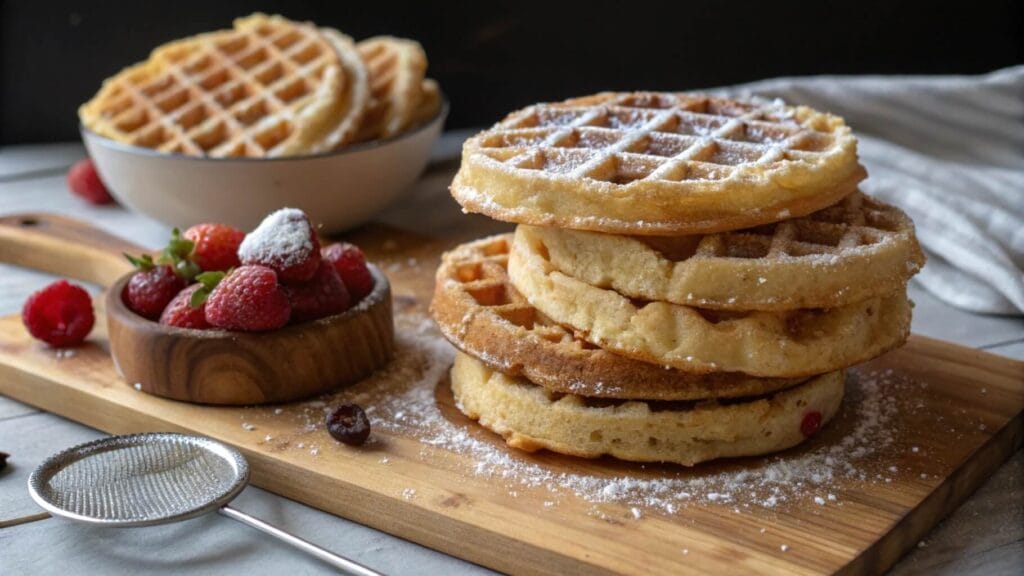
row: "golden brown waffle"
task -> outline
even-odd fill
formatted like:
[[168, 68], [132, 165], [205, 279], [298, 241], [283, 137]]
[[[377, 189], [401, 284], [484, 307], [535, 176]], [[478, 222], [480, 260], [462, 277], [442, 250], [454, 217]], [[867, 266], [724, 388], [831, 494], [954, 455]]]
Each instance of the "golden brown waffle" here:
[[438, 112], [441, 106], [441, 99], [439, 86], [435, 80], [428, 78], [423, 81], [421, 88], [421, 98], [413, 119], [413, 125], [417, 125], [428, 121], [434, 118]]
[[764, 377], [801, 377], [832, 371], [865, 361], [902, 344], [909, 333], [912, 308], [903, 291], [837, 308], [765, 312], [714, 311], [658, 301], [636, 301], [611, 290], [593, 286], [558, 271], [550, 261], [544, 245], [531, 236], [527, 227], [516, 231], [508, 263], [509, 276], [516, 289], [538, 310], [562, 325], [572, 328], [584, 339], [607, 350], [644, 361], [696, 372], [734, 371]]
[[[99, 93], [78, 111], [85, 127], [117, 141], [167, 152], [218, 157], [265, 157], [308, 152], [320, 141], [319, 137], [345, 123], [352, 123], [364, 113], [350, 95], [353, 91], [349, 57], [342, 59], [333, 43], [310, 24], [295, 23], [280, 17], [258, 14], [235, 21], [235, 28], [196, 36], [158, 47], [147, 62], [128, 68], [105, 82]], [[352, 137], [352, 131], [339, 130], [337, 145]]]
[[836, 204], [807, 216], [745, 230], [705, 235], [674, 237], [635, 237], [537, 227], [521, 226], [522, 233], [544, 246], [555, 269], [594, 286], [611, 289], [632, 298], [663, 301], [718, 310], [784, 310], [843, 306], [900, 291], [925, 262], [910, 219], [900, 210], [857, 192]]
[[356, 47], [368, 70], [372, 100], [359, 133], [359, 141], [391, 137], [403, 131], [416, 122], [420, 104], [423, 99], [423, 85], [427, 64], [426, 55], [419, 43], [411, 40], [386, 36], [380, 36], [360, 41]]
[[856, 140], [841, 118], [803, 107], [791, 107], [777, 101], [740, 101], [695, 94], [643, 93], [605, 93], [558, 103], [535, 105], [509, 115], [505, 120], [465, 142], [461, 167], [450, 189], [454, 197], [467, 210], [510, 222], [621, 234], [652, 235], [680, 235], [740, 229], [807, 214], [834, 203], [853, 191], [866, 174], [857, 161]]
[[539, 313], [510, 284], [506, 270], [512, 234], [504, 234], [461, 245], [443, 256], [437, 275], [431, 313], [442, 332], [456, 347], [481, 360], [492, 368], [513, 376], [522, 376], [552, 391], [601, 398], [664, 400], [685, 400], [754, 396], [797, 385], [802, 380], [756, 378], [737, 373], [692, 374], [627, 358], [597, 348]]
[[795, 446], [805, 439], [802, 423], [809, 415], [823, 424], [831, 420], [840, 406], [844, 391], [844, 374], [837, 371], [813, 378], [805, 383], [764, 397], [720, 403], [709, 401], [693, 403], [621, 402], [596, 401], [579, 396], [555, 393], [521, 378], [505, 376], [466, 354], [458, 353], [451, 374], [452, 389], [457, 405], [462, 412], [485, 427], [503, 436], [509, 446], [528, 451], [543, 449], [581, 457], [596, 457], [607, 454], [623, 460], [646, 462], [672, 462], [689, 466], [712, 459], [766, 454]]

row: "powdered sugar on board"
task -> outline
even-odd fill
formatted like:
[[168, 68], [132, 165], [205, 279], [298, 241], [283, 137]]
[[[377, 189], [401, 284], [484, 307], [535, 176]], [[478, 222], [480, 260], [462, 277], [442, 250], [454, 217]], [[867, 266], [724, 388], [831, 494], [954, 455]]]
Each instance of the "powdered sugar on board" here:
[[272, 263], [276, 266], [289, 267], [306, 261], [314, 248], [311, 237], [311, 226], [305, 213], [295, 208], [282, 208], [267, 216], [258, 227], [247, 235], [241, 244], [238, 251], [239, 257], [243, 263]]
[[[773, 457], [743, 459], [693, 467], [630, 464], [608, 459], [585, 461], [547, 453], [525, 454], [506, 447], [502, 440], [453, 411], [441, 397], [449, 393], [442, 383], [454, 357], [454, 349], [440, 335], [429, 318], [415, 313], [396, 317], [396, 357], [388, 367], [356, 386], [298, 406], [298, 411], [289, 410], [286, 416], [298, 419], [297, 426], [307, 440], [297, 445], [309, 451], [311, 443], [324, 442], [323, 422], [325, 413], [338, 403], [360, 403], [371, 420], [375, 432], [413, 438], [424, 444], [417, 457], [434, 464], [453, 461], [436, 457], [436, 449], [464, 455], [465, 467], [460, 472], [485, 478], [517, 499], [525, 488], [545, 489], [542, 510], [554, 508], [567, 498], [579, 498], [592, 505], [592, 514], [603, 516], [602, 504], [624, 505], [628, 517], [641, 518], [646, 511], [672, 514], [692, 505], [721, 505], [738, 514], [753, 508], [777, 510], [796, 505], [826, 513], [830, 506], [843, 506], [843, 486], [850, 484], [889, 484], [898, 470], [917, 476], [922, 472], [902, 458], [913, 451], [900, 436], [901, 415], [921, 409], [907, 392], [922, 385], [892, 372], [848, 372], [847, 394], [837, 419], [806, 445]], [[572, 468], [583, 471], [565, 472], [567, 461], [585, 464]]]

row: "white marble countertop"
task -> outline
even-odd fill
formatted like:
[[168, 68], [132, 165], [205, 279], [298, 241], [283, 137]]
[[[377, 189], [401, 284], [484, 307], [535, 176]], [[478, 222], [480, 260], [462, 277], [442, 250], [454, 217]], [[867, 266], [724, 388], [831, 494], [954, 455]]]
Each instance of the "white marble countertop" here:
[[[329, 573], [331, 569], [275, 540], [216, 514], [174, 525], [135, 529], [95, 529], [46, 518], [28, 496], [25, 481], [31, 471], [44, 457], [63, 448], [101, 436], [101, 432], [0, 396], [0, 450], [12, 454], [9, 467], [0, 474], [0, 574], [179, 574], [310, 574]], [[939, 525], [892, 570], [896, 574], [920, 573], [973, 574], [1015, 573], [1024, 563], [1024, 452], [1017, 452], [985, 485]], [[477, 574], [489, 570], [249, 486], [236, 501], [238, 508], [375, 569], [391, 574]], [[144, 246], [161, 246], [169, 235], [168, 227], [118, 207], [90, 207], [70, 195], [65, 184], [66, 169], [85, 154], [79, 143], [0, 148], [0, 214], [44, 210], [83, 219]], [[463, 215], [445, 191], [456, 164], [451, 161], [466, 134], [448, 133], [435, 148], [435, 162], [408, 197], [379, 217], [381, 221], [434, 235], [483, 234], [506, 228], [480, 217]], [[913, 284], [909, 291], [915, 302], [913, 332], [1024, 360], [1024, 321], [1018, 318], [973, 315], [947, 306]], [[18, 313], [25, 297], [54, 278], [49, 275], [0, 264], [0, 314]]]

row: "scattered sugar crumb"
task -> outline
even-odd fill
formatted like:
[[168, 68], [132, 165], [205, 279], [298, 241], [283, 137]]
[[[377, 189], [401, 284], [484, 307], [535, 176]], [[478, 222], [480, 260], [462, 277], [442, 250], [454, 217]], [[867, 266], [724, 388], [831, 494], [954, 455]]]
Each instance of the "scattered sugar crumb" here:
[[247, 431], [252, 431], [256, 430], [256, 426], [247, 422], [243, 422], [241, 425], [242, 428]]
[[758, 277], [757, 281], [759, 285], [760, 284], [763, 284], [767, 282], [767, 279], [763, 277]]
[[766, 532], [766, 528], [762, 527], [759, 531], [760, 534], [765, 534]]
[[819, 496], [815, 496], [814, 499], [815, 504], [822, 506], [826, 503], [825, 499]]
[[546, 508], [551, 508], [555, 506], [555, 502], [553, 501], [548, 500], [543, 502], [543, 506]]
[[137, 391], [141, 391], [142, 389], [142, 384], [137, 382], [133, 384], [133, 388]]
[[277, 408], [272, 412], [276, 415], [279, 415], [283, 413], [284, 412], [283, 408]]
[[837, 497], [833, 494], [829, 493], [826, 498], [830, 501], [834, 501], [833, 502], [837, 500]]
[[319, 453], [319, 448], [318, 448], [315, 447], [310, 450], [310, 454], [313, 456], [317, 456]]
[[789, 546], [785, 544], [781, 544], [783, 545], [780, 545], [780, 549], [782, 552], [786, 552], [789, 550]]
[[683, 556], [684, 555], [688, 555], [689, 554], [689, 550], [684, 548], [682, 551]]
[[984, 387], [980, 389], [982, 394], [987, 394], [987, 388]]
[[917, 547], [920, 548], [924, 548], [928, 546], [927, 541], [923, 540], [922, 540], [917, 543]]
[[643, 514], [639, 507], [633, 507], [629, 510], [633, 518], [638, 520], [642, 518]]
[[918, 446], [913, 446], [910, 450], [914, 453], [919, 453], [920, 450]]
[[268, 442], [272, 441], [273, 437], [269, 434], [264, 437], [264, 441], [267, 442]]
[[983, 423], [979, 425], [978, 429], [981, 431], [985, 431], [987, 428], [986, 424]]
[[413, 500], [416, 495], [416, 490], [411, 488], [407, 488], [403, 490], [402, 495], [405, 500]]
[[[836, 421], [844, 421], [844, 432], [829, 443], [817, 443], [798, 453], [786, 452], [745, 465], [699, 470], [658, 466], [630, 468], [635, 473], [625, 474], [616, 471], [564, 472], [494, 442], [476, 426], [451, 421], [437, 397], [438, 386], [451, 366], [455, 351], [427, 316], [416, 313], [396, 315], [396, 349], [393, 363], [362, 382], [322, 398], [329, 405], [352, 402], [362, 406], [376, 429], [386, 434], [417, 439], [420, 444], [419, 458], [437, 463], [438, 451], [460, 454], [468, 465], [451, 463], [459, 472], [483, 478], [515, 498], [523, 488], [545, 490], [551, 502], [568, 495], [592, 504], [619, 504], [629, 515], [634, 507], [646, 515], [650, 511], [674, 515], [687, 506], [728, 503], [731, 509], [752, 508], [773, 509], [806, 501], [818, 493], [820, 498], [848, 479], [877, 485], [886, 479], [879, 473], [898, 461], [892, 447], [900, 440], [900, 411], [911, 409], [901, 392], [920, 384], [897, 373], [854, 369], [849, 372], [848, 392]], [[309, 433], [323, 432], [323, 411], [306, 403], [298, 405], [294, 413]], [[599, 516], [604, 513], [596, 509], [588, 514]]]
[[390, 458], [384, 457], [379, 460], [380, 465], [381, 464], [382, 464], [386, 465], [389, 464], [390, 460], [388, 459]]
[[56, 350], [55, 354], [56, 358], [61, 359], [71, 358], [77, 355], [76, 349], [71, 348], [62, 348]]

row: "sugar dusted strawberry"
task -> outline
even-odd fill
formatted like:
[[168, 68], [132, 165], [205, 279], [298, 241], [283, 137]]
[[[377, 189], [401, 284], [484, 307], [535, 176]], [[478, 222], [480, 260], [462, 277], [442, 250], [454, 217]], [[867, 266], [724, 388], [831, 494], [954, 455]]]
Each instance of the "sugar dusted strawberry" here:
[[94, 164], [91, 159], [84, 159], [74, 164], [68, 172], [67, 180], [69, 188], [73, 194], [92, 204], [100, 205], [113, 203], [114, 200], [99, 176]]
[[155, 264], [148, 255], [140, 259], [129, 258], [141, 269], [131, 277], [122, 294], [125, 304], [135, 313], [152, 320], [158, 319], [166, 307], [177, 294], [186, 287], [187, 283], [185, 279], [176, 274], [172, 266], [164, 264]]
[[219, 283], [206, 300], [205, 309], [205, 318], [211, 325], [229, 330], [248, 331], [263, 331], [276, 329], [285, 326], [290, 318], [291, 308], [287, 297], [278, 283], [278, 279], [274, 270], [268, 267], [259, 265], [243, 265], [232, 272]]
[[261, 265], [274, 269], [282, 283], [299, 283], [307, 281], [316, 273], [321, 258], [318, 238], [306, 214], [300, 210], [292, 208], [283, 208], [267, 216], [256, 229], [249, 233], [239, 247], [238, 255], [243, 265]]
[[32, 294], [25, 302], [22, 312], [22, 320], [31, 335], [36, 338], [56, 347], [65, 347], [80, 344], [92, 329], [95, 319], [90, 297], [84, 289], [65, 280], [59, 280]]
[[189, 257], [204, 271], [225, 271], [241, 264], [238, 255], [238, 249], [245, 237], [245, 233], [235, 228], [225, 224], [212, 223], [196, 224], [187, 230], [182, 236], [195, 244]]
[[346, 287], [334, 267], [328, 261], [321, 261], [318, 271], [311, 280], [303, 284], [296, 284], [283, 286], [292, 308], [291, 322], [295, 323], [306, 321], [341, 313], [348, 309], [350, 304], [350, 296]]
[[373, 278], [366, 264], [365, 257], [361, 249], [351, 243], [338, 243], [327, 247], [322, 252], [322, 257], [330, 262], [337, 271], [354, 301], [359, 301], [372, 291], [374, 283]]
[[205, 288], [201, 283], [195, 283], [185, 288], [175, 296], [163, 311], [159, 319], [160, 324], [184, 328], [203, 329], [209, 328], [210, 324], [205, 320], [205, 301], [197, 306], [192, 305], [193, 297], [197, 291]]

